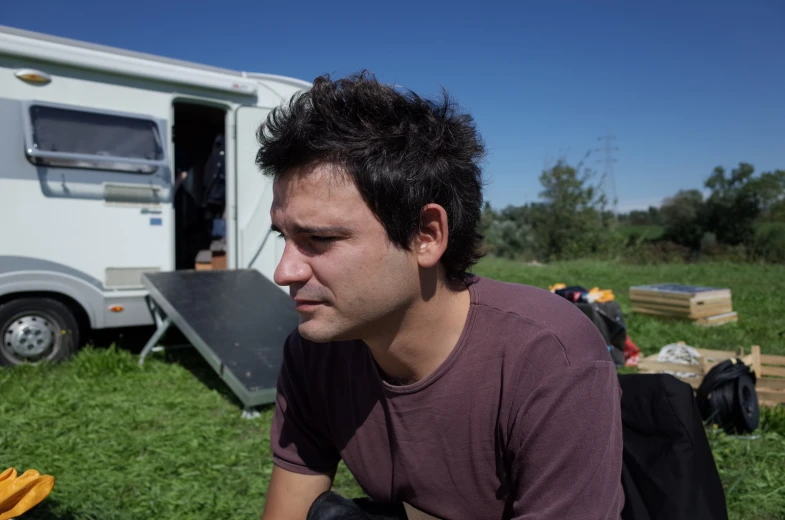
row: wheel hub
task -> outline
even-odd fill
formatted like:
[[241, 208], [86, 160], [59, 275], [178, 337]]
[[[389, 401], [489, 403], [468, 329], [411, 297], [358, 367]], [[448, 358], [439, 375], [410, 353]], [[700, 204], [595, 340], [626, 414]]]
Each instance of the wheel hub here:
[[41, 316], [33, 315], [18, 318], [8, 325], [4, 334], [3, 343], [15, 354], [23, 358], [34, 358], [40, 356], [53, 347], [55, 339], [55, 332], [50, 322]]

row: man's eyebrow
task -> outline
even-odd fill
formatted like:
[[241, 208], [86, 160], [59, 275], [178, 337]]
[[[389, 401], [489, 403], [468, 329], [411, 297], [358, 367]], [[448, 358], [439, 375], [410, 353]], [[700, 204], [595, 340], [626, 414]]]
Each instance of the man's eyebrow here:
[[302, 234], [306, 234], [326, 236], [346, 236], [352, 233], [349, 228], [342, 226], [306, 226], [295, 224], [294, 229], [295, 233]]
[[[352, 234], [352, 230], [350, 228], [343, 226], [307, 226], [296, 224], [293, 227], [293, 231], [298, 234], [306, 234], [324, 236], [347, 236]], [[274, 224], [270, 226], [273, 232], [282, 233], [280, 229]]]

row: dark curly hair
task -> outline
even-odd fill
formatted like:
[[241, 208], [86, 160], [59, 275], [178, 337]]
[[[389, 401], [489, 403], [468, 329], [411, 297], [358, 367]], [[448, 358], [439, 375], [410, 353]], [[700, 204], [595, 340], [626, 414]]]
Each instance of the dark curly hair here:
[[445, 91], [440, 101], [427, 100], [410, 91], [382, 84], [369, 72], [363, 71], [343, 79], [333, 80], [327, 75], [317, 78], [309, 90], [294, 96], [289, 102], [274, 109], [256, 132], [260, 146], [255, 163], [264, 174], [276, 178], [308, 165], [325, 162], [338, 165], [350, 175], [371, 211], [380, 219], [391, 242], [408, 251], [419, 228], [422, 209], [426, 204], [435, 203], [445, 208], [448, 219], [448, 245], [441, 259], [448, 281], [462, 281], [466, 271], [482, 257], [481, 246], [483, 238], [478, 229], [482, 208], [482, 173], [479, 163], [484, 154], [484, 147], [471, 116], [459, 113]]

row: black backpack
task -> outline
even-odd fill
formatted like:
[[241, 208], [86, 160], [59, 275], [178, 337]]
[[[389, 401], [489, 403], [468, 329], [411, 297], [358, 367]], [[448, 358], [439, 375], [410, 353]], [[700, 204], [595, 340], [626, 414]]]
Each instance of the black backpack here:
[[574, 303], [595, 325], [605, 340], [607, 346], [615, 347], [609, 350], [611, 356], [617, 366], [623, 366], [625, 361], [624, 350], [627, 337], [626, 326], [621, 308], [616, 301], [596, 302], [592, 303], [581, 301], [581, 295], [587, 292], [585, 288], [578, 286], [571, 286], [555, 291], [555, 293]]

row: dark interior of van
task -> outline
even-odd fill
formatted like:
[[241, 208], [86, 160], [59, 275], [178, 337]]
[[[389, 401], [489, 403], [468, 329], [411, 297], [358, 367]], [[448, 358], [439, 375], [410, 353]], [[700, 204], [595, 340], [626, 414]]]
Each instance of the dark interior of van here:
[[226, 110], [212, 106], [192, 103], [178, 102], [174, 104], [174, 125], [172, 132], [175, 155], [174, 167], [175, 255], [176, 269], [221, 269], [226, 267], [225, 257], [226, 245], [226, 182], [225, 149]]

